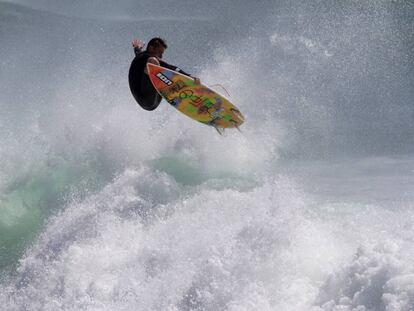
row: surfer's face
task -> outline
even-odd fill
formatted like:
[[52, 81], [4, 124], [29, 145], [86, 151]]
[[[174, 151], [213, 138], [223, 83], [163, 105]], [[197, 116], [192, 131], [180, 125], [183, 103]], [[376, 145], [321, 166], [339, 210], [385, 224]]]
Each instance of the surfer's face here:
[[162, 46], [154, 47], [151, 46], [149, 50], [149, 51], [151, 55], [151, 56], [155, 56], [156, 57], [162, 59], [163, 54], [165, 50], [165, 47]]

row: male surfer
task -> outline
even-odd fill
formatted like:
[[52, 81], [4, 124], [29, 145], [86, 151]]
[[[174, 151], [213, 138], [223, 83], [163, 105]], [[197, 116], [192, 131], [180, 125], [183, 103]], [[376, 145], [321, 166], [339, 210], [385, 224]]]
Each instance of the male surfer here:
[[[143, 51], [144, 43], [138, 39], [133, 39], [132, 44], [135, 53], [135, 57], [131, 64], [129, 72], [129, 86], [134, 97], [141, 107], [150, 111], [156, 109], [160, 103], [162, 99], [153, 86], [148, 75], [146, 63], [152, 63], [181, 73], [190, 77], [192, 76], [179, 68], [162, 61], [162, 57], [167, 45], [163, 39], [157, 37], [151, 39], [148, 43], [145, 51]], [[199, 79], [193, 77], [196, 83], [200, 83]]]

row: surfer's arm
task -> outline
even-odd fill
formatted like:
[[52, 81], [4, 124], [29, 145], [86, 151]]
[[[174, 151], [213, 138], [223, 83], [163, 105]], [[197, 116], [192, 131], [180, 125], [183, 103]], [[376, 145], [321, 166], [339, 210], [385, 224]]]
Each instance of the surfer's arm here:
[[142, 49], [138, 47], [134, 47], [134, 51], [135, 55], [136, 56], [142, 52]]
[[138, 39], [134, 39], [132, 42], [132, 45], [134, 49], [134, 52], [136, 56], [140, 53], [141, 53], [143, 48], [145, 45], [146, 44]]
[[192, 77], [191, 74], [187, 73], [178, 67], [175, 66], [167, 63], [163, 61], [160, 61], [160, 65], [163, 67], [167, 68], [171, 70], [176, 71], [187, 76]]
[[178, 67], [173, 66], [171, 66], [176, 68], [174, 70], [178, 72], [187, 76], [192, 77], [192, 75], [188, 73], [185, 72], [185, 71]]
[[172, 70], [174, 70], [189, 77], [194, 79], [195, 84], [201, 84], [201, 82], [199, 78], [195, 77], [190, 74], [187, 73], [181, 69], [177, 67], [173, 66], [171, 66], [176, 68]]
[[195, 80], [196, 84], [200, 84], [200, 79], [192, 76], [192, 75], [186, 72], [180, 68], [173, 65], [167, 63], [163, 61], [160, 61], [160, 65], [171, 70], [176, 71], [182, 74], [192, 78]]

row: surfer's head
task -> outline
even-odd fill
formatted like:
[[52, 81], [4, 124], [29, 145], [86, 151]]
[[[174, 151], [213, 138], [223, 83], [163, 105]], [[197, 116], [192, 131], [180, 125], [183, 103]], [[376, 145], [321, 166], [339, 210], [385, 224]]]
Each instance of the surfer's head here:
[[154, 38], [153, 38], [148, 42], [146, 50], [151, 56], [155, 56], [159, 58], [162, 58], [164, 52], [167, 47], [166, 41], [161, 38], [157, 37], [156, 37]]

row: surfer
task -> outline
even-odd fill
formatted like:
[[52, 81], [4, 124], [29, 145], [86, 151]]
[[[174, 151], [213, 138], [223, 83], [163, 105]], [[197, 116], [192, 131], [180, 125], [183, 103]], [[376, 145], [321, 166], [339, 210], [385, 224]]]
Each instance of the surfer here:
[[[134, 49], [135, 57], [131, 64], [129, 72], [129, 85], [132, 93], [135, 99], [143, 109], [151, 111], [157, 108], [160, 103], [162, 98], [155, 89], [152, 84], [148, 75], [147, 68], [146, 66], [148, 62], [176, 71], [191, 77], [191, 75], [185, 72], [176, 66], [168, 64], [162, 60], [163, 53], [167, 48], [166, 42], [162, 38], [156, 37], [150, 40], [147, 45], [146, 50], [143, 50], [145, 44], [137, 38], [132, 41], [132, 45]], [[200, 79], [193, 77], [196, 83], [200, 83]]]

